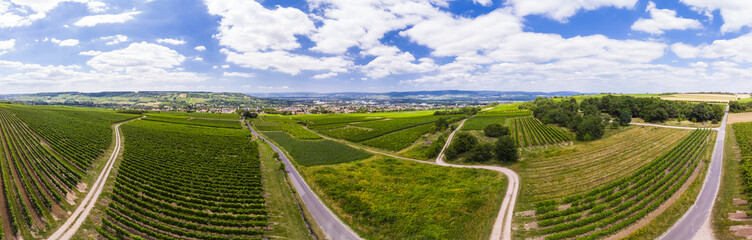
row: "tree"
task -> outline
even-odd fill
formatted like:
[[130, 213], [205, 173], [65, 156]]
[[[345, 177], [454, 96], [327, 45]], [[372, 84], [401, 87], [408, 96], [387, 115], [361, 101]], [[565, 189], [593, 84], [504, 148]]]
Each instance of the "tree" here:
[[632, 113], [630, 109], [626, 108], [623, 108], [619, 110], [619, 116], [618, 121], [620, 125], [624, 126], [628, 126], [632, 119]]
[[457, 138], [452, 144], [450, 147], [456, 154], [460, 154], [468, 151], [472, 149], [478, 142], [478, 140], [474, 136], [469, 133], [463, 132], [461, 132], [457, 134]]
[[599, 139], [602, 137], [605, 131], [605, 127], [603, 124], [602, 119], [598, 116], [585, 116], [577, 127], [576, 132], [576, 139], [580, 141], [587, 141]]
[[484, 134], [489, 137], [499, 137], [505, 135], [510, 135], [510, 131], [509, 128], [505, 127], [498, 123], [494, 123], [487, 126], [486, 126], [484, 130]]
[[493, 150], [496, 156], [499, 161], [508, 162], [518, 161], [518, 149], [513, 140], [510, 136], [501, 136], [496, 142]]
[[473, 147], [469, 152], [468, 157], [468, 161], [475, 162], [485, 162], [492, 159], [494, 157], [492, 152], [493, 148], [491, 144], [487, 144], [483, 143], [485, 144], [478, 144]]
[[258, 114], [254, 112], [250, 112], [250, 111], [245, 110], [242, 112], [242, 116], [248, 119], [249, 118], [257, 118], [258, 116]]
[[436, 131], [440, 131], [445, 129], [448, 128], [449, 124], [447, 121], [447, 119], [442, 117], [443, 118], [438, 118], [434, 123], [434, 132]]

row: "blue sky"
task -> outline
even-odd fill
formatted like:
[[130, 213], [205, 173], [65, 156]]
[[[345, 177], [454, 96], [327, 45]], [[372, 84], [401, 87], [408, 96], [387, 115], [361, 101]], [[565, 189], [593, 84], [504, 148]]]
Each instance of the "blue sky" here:
[[0, 93], [23, 93], [61, 91], [182, 90], [245, 92], [324, 92], [357, 91], [373, 92], [460, 89], [465, 90], [618, 92], [631, 93], [680, 91], [715, 91], [752, 92], [752, 0], [679, 0], [675, 1], [601, 0], [562, 1], [558, 0], [357, 0], [262, 1], [242, 0], [143, 0], [120, 1], [84, 0], [0, 0]]

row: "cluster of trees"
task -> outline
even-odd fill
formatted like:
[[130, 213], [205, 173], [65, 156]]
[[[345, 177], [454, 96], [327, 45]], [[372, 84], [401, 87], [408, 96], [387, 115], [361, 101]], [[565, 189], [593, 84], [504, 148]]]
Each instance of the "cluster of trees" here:
[[737, 113], [748, 112], [752, 110], [752, 102], [749, 102], [741, 103], [737, 101], [731, 101], [729, 104], [729, 111], [732, 113]]
[[263, 108], [258, 111], [261, 112], [268, 114], [272, 114], [287, 115], [292, 115], [292, 111], [278, 111], [272, 108]]
[[461, 132], [457, 134], [456, 138], [447, 149], [446, 156], [450, 159], [455, 159], [461, 156], [465, 156], [468, 161], [475, 162], [486, 162], [493, 159], [503, 162], [512, 162], [518, 160], [518, 149], [514, 141], [510, 136], [510, 132], [508, 128], [504, 127], [497, 123], [487, 126], [484, 130], [484, 135], [491, 137], [498, 137], [494, 143], [480, 143], [476, 137], [467, 132]]
[[239, 109], [235, 111], [242, 116], [247, 119], [256, 118], [258, 117], [258, 113], [247, 110], [243, 110]]
[[461, 108], [452, 110], [442, 110], [436, 111], [435, 110], [434, 115], [466, 115], [471, 116], [469, 115], [474, 115], [481, 111], [481, 107], [465, 107]]
[[633, 117], [641, 118], [648, 122], [662, 122], [671, 118], [679, 120], [689, 120], [695, 122], [713, 121], [714, 123], [722, 119], [724, 112], [723, 106], [704, 103], [696, 103], [662, 100], [658, 98], [637, 98], [629, 96], [620, 96], [608, 95], [600, 98], [588, 98], [579, 103], [573, 98], [566, 100], [556, 101], [552, 99], [538, 98], [527, 106], [533, 113], [535, 117], [547, 124], [558, 124], [573, 130], [580, 141], [594, 140], [602, 137], [606, 125], [610, 124], [615, 127], [628, 125]]
[[440, 117], [435, 121], [433, 126], [432, 127], [431, 132], [436, 133], [434, 132], [441, 131], [442, 131], [448, 128], [449, 128], [449, 123], [448, 118]]

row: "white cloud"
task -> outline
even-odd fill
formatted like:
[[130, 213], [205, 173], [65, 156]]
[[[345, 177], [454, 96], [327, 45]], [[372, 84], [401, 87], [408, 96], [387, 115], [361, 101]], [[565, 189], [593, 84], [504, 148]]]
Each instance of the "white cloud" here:
[[336, 76], [339, 74], [335, 72], [328, 72], [330, 73], [318, 74], [313, 76], [314, 79], [324, 79]]
[[237, 0], [204, 0], [210, 14], [222, 16], [219, 28], [219, 32], [216, 36], [220, 44], [236, 51], [245, 52], [264, 50], [288, 50], [300, 47], [295, 35], [306, 35], [315, 29], [313, 22], [301, 10], [294, 8], [278, 7], [272, 10], [264, 8], [261, 4], [255, 1]]
[[196, 46], [194, 49], [198, 51], [205, 51], [206, 49], [206, 47], [204, 46]]
[[665, 30], [675, 30], [698, 29], [702, 27], [702, 24], [697, 20], [678, 17], [676, 11], [669, 9], [658, 9], [652, 1], [648, 5], [646, 11], [650, 13], [651, 17], [650, 19], [641, 18], [636, 21], [631, 27], [632, 30], [647, 32], [653, 34], [663, 34]]
[[300, 48], [296, 35], [306, 35], [315, 29], [313, 22], [301, 10], [294, 8], [277, 7], [272, 10], [264, 8], [261, 4], [255, 1], [233, 0], [204, 0], [210, 14], [222, 16], [219, 28], [219, 33], [214, 36], [219, 40], [220, 45], [228, 48], [219, 50], [227, 56], [227, 60], [240, 66], [265, 70], [270, 69], [295, 75], [304, 70], [325, 70], [339, 72], [346, 71], [351, 62], [339, 56], [314, 58], [310, 56], [295, 54], [285, 51]]
[[694, 63], [690, 63], [690, 66], [697, 68], [707, 68], [709, 65], [707, 63], [700, 61]]
[[178, 66], [187, 58], [172, 49], [159, 45], [143, 42], [131, 44], [126, 48], [98, 54], [88, 61], [87, 65], [101, 72], [143, 73], [144, 72], [158, 72]]
[[723, 40], [715, 40], [709, 45], [703, 45], [695, 47], [681, 43], [672, 44], [672, 50], [681, 58], [696, 58], [717, 59], [719, 58], [731, 60], [740, 63], [745, 62], [752, 63], [752, 37], [752, 33], [749, 33], [733, 39]]
[[123, 42], [127, 42], [128, 41], [128, 37], [127, 36], [118, 34], [118, 35], [109, 36], [105, 36], [100, 38], [101, 40], [106, 41], [106, 45], [115, 45]]
[[90, 51], [80, 52], [79, 51], [79, 55], [88, 56], [94, 56], [98, 55], [102, 53], [101, 51], [89, 50]]
[[302, 55], [298, 55], [283, 51], [253, 52], [237, 53], [223, 48], [219, 51], [227, 55], [227, 61], [243, 67], [259, 69], [264, 70], [271, 69], [293, 75], [297, 75], [300, 71], [307, 70], [327, 70], [337, 72], [346, 72], [351, 63], [341, 57], [324, 57], [318, 58]]
[[123, 23], [134, 19], [134, 16], [140, 13], [139, 11], [133, 11], [129, 12], [125, 12], [120, 14], [107, 14], [87, 16], [83, 17], [73, 24], [79, 27], [90, 27], [95, 26], [99, 24], [118, 23]]
[[157, 41], [158, 43], [162, 43], [174, 45], [181, 45], [186, 43], [185, 41], [178, 39], [166, 38], [162, 38], [164, 39], [158, 39]]
[[202, 57], [196, 56], [194, 58], [193, 56], [193, 61], [200, 62], [202, 62], [204, 59]]
[[0, 50], [10, 50], [14, 48], [16, 40], [15, 39], [12, 39], [8, 40], [0, 41]]
[[381, 45], [380, 40], [387, 32], [404, 28], [422, 21], [429, 17], [441, 15], [440, 11], [427, 0], [413, 0], [409, 1], [393, 0], [361, 0], [357, 1], [345, 0], [314, 0], [310, 2], [312, 8], [324, 12], [320, 18], [322, 25], [311, 34], [311, 39], [317, 44], [312, 50], [328, 53], [339, 54], [343, 53], [349, 48], [355, 46], [365, 49]]
[[223, 69], [227, 69], [231, 66], [224, 64], [226, 65], [222, 65], [221, 68]]
[[414, 63], [415, 59], [411, 53], [407, 52], [401, 52], [398, 48], [391, 46], [381, 46], [370, 49], [366, 54], [378, 56], [363, 67], [367, 76], [374, 78], [382, 78], [394, 74], [417, 73], [422, 73], [436, 70], [438, 67], [431, 58], [423, 58], [419, 59], [418, 63]]
[[514, 12], [517, 16], [538, 15], [542, 15], [561, 22], [566, 22], [568, 17], [575, 15], [580, 10], [593, 10], [604, 7], [629, 8], [633, 8], [637, 2], [637, 0], [579, 0], [575, 1], [559, 0], [510, 0], [505, 4], [514, 8]]
[[106, 3], [99, 1], [89, 1], [91, 2], [87, 2], [87, 7], [90, 12], [97, 13], [103, 12], [109, 9], [106, 4]]
[[751, 27], [752, 25], [752, 1], [745, 0], [681, 0], [681, 2], [690, 6], [697, 11], [703, 13], [709, 13], [716, 10], [720, 10], [720, 15], [723, 17], [724, 23], [721, 28], [722, 32], [734, 32], [740, 30], [743, 26]]
[[234, 72], [233, 72], [224, 72], [223, 75], [225, 77], [238, 77], [251, 78], [255, 77], [255, 74], [253, 73]]
[[71, 39], [61, 40], [54, 38], [46, 38], [42, 41], [48, 41], [59, 45], [60, 46], [64, 46], [69, 47], [76, 46], [79, 44], [79, 40], [75, 39]]
[[489, 6], [494, 2], [491, 0], [473, 0], [474, 3], [479, 4], [485, 6]]

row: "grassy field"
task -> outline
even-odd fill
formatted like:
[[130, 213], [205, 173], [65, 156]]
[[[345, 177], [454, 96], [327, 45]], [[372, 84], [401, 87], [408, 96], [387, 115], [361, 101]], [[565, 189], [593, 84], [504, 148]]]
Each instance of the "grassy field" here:
[[295, 200], [295, 195], [290, 184], [286, 180], [286, 172], [280, 168], [280, 162], [273, 158], [273, 151], [269, 145], [260, 140], [256, 140], [259, 146], [259, 150], [261, 163], [262, 177], [265, 180], [263, 185], [265, 194], [267, 212], [269, 224], [271, 229], [264, 232], [265, 237], [272, 239], [280, 239], [301, 240], [312, 239], [311, 235], [306, 227], [306, 224], [301, 214], [300, 209]]
[[450, 168], [393, 159], [376, 157], [365, 161], [327, 166], [306, 167], [301, 171], [320, 197], [347, 223], [362, 237], [368, 239], [487, 239], [505, 192], [506, 181], [500, 173], [483, 170]]
[[341, 143], [329, 140], [314, 140], [308, 141], [298, 140], [283, 132], [263, 132], [263, 134], [283, 148], [289, 153], [296, 163], [305, 166], [341, 163], [364, 159], [373, 155], [367, 152], [350, 147]]
[[750, 205], [733, 205], [733, 198], [747, 199], [748, 195], [744, 191], [748, 184], [745, 180], [743, 173], [744, 163], [743, 159], [748, 158], [752, 148], [752, 143], [748, 140], [752, 133], [752, 123], [736, 123], [727, 127], [726, 145], [724, 150], [723, 173], [721, 184], [716, 202], [713, 209], [712, 225], [715, 235], [719, 239], [746, 239], [743, 237], [735, 236], [733, 231], [729, 230], [731, 226], [740, 225], [752, 225], [752, 221], [733, 221], [729, 219], [729, 213], [734, 213], [738, 211], [750, 212]]

